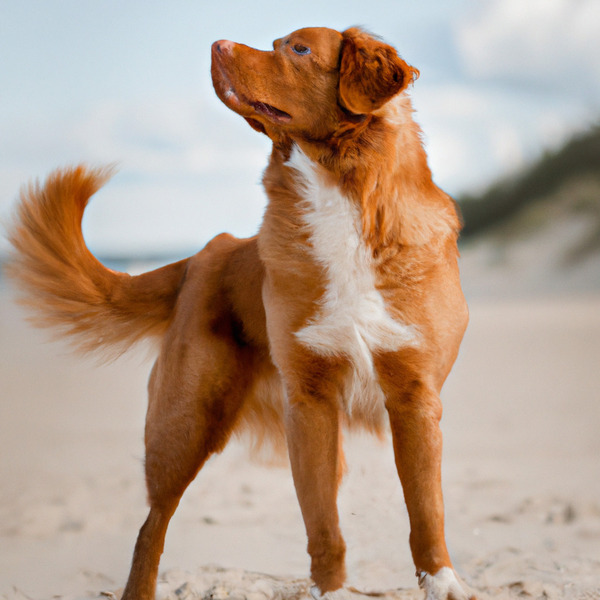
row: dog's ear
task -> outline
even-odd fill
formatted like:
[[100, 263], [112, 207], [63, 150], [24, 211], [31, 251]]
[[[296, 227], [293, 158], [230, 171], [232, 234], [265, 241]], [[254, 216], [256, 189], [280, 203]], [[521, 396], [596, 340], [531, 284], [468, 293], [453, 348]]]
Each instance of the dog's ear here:
[[367, 114], [379, 108], [417, 79], [420, 73], [399, 57], [395, 49], [391, 46], [375, 38], [358, 28], [351, 28], [343, 32], [340, 66], [339, 99], [341, 105], [354, 114]]

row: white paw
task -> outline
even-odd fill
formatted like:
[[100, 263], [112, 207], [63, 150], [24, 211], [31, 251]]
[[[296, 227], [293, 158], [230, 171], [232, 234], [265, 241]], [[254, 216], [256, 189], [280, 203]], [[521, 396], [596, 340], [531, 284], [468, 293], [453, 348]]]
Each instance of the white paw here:
[[425, 600], [476, 600], [475, 596], [458, 578], [453, 570], [448, 567], [443, 567], [434, 576], [424, 572], [418, 573], [419, 581], [419, 586], [425, 591]]
[[310, 589], [310, 594], [313, 600], [365, 600], [365, 596], [362, 594], [354, 592], [347, 588], [340, 588], [334, 591], [326, 592], [323, 595], [317, 586], [312, 586]]

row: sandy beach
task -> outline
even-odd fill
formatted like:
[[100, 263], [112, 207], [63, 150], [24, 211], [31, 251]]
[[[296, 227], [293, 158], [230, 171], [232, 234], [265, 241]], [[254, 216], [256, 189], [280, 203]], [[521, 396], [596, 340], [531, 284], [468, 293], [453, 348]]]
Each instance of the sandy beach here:
[[[519, 300], [472, 299], [471, 323], [457, 363], [444, 389], [444, 482], [448, 541], [456, 568], [484, 598], [600, 598], [600, 294], [532, 298]], [[34, 330], [25, 323], [4, 280], [0, 296], [0, 597], [7, 599], [93, 598], [120, 591], [127, 576], [134, 540], [146, 513], [142, 464], [146, 382], [151, 362], [143, 348], [107, 366], [73, 355], [62, 342], [48, 343], [48, 333]], [[187, 492], [171, 524], [161, 566], [158, 598], [296, 598], [306, 593], [308, 569], [305, 536], [289, 470], [249, 461], [243, 442], [233, 442], [223, 454], [212, 459]], [[349, 583], [364, 592], [379, 592], [390, 598], [420, 598], [408, 549], [408, 522], [389, 441], [381, 443], [364, 436], [346, 437], [348, 472], [340, 493], [340, 511], [348, 548]]]

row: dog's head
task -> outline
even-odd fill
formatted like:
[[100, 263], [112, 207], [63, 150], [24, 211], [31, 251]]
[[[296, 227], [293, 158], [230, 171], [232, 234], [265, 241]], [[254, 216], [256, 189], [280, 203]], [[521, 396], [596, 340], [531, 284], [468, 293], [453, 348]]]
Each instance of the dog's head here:
[[230, 108], [245, 118], [253, 128], [266, 134], [275, 141], [285, 138], [300, 137], [311, 140], [325, 140], [346, 123], [360, 123], [383, 106], [418, 76], [418, 72], [399, 57], [394, 48], [357, 28], [351, 28], [341, 33], [328, 28], [304, 28], [276, 40], [271, 51], [260, 51], [241, 44], [223, 40], [214, 43], [212, 49], [212, 79], [218, 97]]

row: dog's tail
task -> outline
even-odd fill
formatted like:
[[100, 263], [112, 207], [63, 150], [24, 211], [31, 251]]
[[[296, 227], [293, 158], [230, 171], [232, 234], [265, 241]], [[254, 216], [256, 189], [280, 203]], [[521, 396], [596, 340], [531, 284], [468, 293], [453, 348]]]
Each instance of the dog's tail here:
[[76, 346], [85, 351], [102, 350], [110, 355], [119, 354], [143, 337], [161, 335], [168, 326], [187, 267], [187, 259], [138, 276], [133, 276], [108, 269], [91, 254], [84, 241], [81, 228], [83, 213], [90, 198], [111, 176], [112, 168], [95, 169], [80, 166], [53, 172], [42, 186], [38, 183], [30, 185], [22, 190], [9, 240], [14, 250], [6, 272], [17, 282], [23, 292], [22, 303], [35, 310], [34, 324], [45, 327], [55, 327], [63, 334], [69, 335]]

